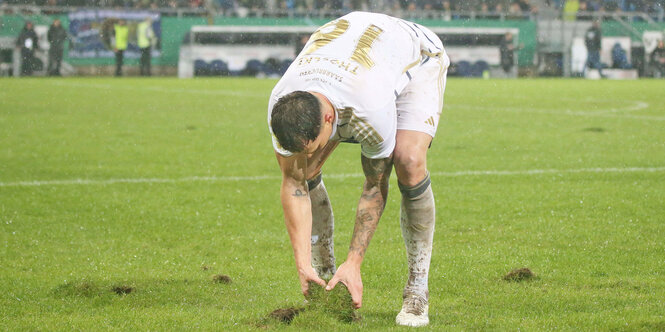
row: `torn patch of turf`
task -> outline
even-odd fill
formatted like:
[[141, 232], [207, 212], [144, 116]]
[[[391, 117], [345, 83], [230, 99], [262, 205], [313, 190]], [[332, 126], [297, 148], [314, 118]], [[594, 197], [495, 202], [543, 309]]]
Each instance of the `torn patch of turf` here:
[[358, 321], [362, 318], [354, 308], [352, 298], [345, 285], [341, 283], [337, 284], [333, 290], [327, 292], [323, 287], [310, 281], [308, 294], [306, 297], [308, 305], [304, 307], [291, 307], [279, 308], [273, 311], [256, 323], [256, 327], [265, 329], [270, 327], [269, 321], [277, 321], [281, 323], [290, 324], [297, 317], [303, 316], [319, 317], [323, 315], [330, 318], [333, 322], [335, 320], [348, 323]]
[[228, 275], [218, 274], [212, 277], [213, 282], [217, 283], [228, 284], [232, 283], [232, 280]]
[[125, 295], [130, 293], [134, 291], [134, 288], [130, 286], [124, 285], [118, 285], [113, 287], [112, 287], [111, 291], [112, 291], [118, 295]]
[[518, 282], [531, 280], [536, 278], [536, 275], [528, 268], [524, 267], [524, 268], [513, 269], [513, 270], [504, 275], [503, 280], [515, 282]]
[[352, 298], [347, 288], [343, 283], [338, 283], [332, 291], [327, 291], [317, 283], [309, 282], [309, 293], [307, 297], [309, 304], [308, 309], [317, 310], [334, 317], [340, 321], [347, 323], [360, 320], [361, 318], [358, 312], [354, 309]]

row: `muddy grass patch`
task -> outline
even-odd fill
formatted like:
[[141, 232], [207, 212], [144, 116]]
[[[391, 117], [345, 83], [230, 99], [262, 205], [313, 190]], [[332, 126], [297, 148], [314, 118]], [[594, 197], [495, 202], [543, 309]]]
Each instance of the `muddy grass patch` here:
[[537, 278], [535, 274], [528, 268], [526, 267], [522, 267], [524, 268], [520, 268], [514, 269], [509, 272], [505, 275], [504, 275], [502, 279], [506, 281], [515, 282], [519, 282], [533, 280]]
[[232, 283], [232, 279], [227, 275], [221, 274], [217, 274], [212, 276], [212, 281], [215, 283], [228, 284]]
[[290, 324], [295, 317], [300, 313], [306, 309], [303, 307], [299, 308], [293, 307], [286, 308], [280, 308], [273, 311], [269, 314], [269, 317], [275, 320], [288, 324]]
[[310, 282], [309, 287], [309, 293], [306, 299], [308, 304], [303, 307], [288, 307], [276, 309], [260, 320], [257, 326], [263, 328], [269, 327], [271, 321], [287, 324], [291, 324], [296, 317], [302, 316], [307, 319], [322, 315], [341, 322], [349, 323], [358, 321], [362, 318], [354, 308], [351, 296], [346, 287], [341, 283], [337, 284], [335, 288], [331, 291], [327, 291], [322, 287], [317, 284]]
[[116, 285], [111, 288], [111, 291], [118, 295], [124, 295], [129, 294], [135, 291], [136, 290], [132, 287], [127, 285]]

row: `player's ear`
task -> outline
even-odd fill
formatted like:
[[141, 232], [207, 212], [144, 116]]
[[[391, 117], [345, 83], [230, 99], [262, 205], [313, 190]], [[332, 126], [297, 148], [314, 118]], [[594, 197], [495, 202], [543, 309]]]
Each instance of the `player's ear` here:
[[334, 120], [334, 116], [333, 112], [335, 111], [329, 111], [324, 114], [324, 122], [327, 123], [332, 124]]

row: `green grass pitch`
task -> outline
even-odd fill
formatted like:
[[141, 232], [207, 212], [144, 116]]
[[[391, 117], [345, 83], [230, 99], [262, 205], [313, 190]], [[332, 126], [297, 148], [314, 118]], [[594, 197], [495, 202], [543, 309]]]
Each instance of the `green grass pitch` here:
[[[0, 79], [0, 330], [216, 330], [243, 329], [402, 330], [394, 325], [406, 276], [406, 259], [398, 221], [400, 197], [393, 174], [388, 204], [363, 264], [364, 299], [359, 322], [345, 323], [312, 311], [295, 318], [290, 325], [264, 319], [273, 309], [303, 305], [279, 200], [280, 175], [272, 150], [266, 122], [267, 97], [276, 81], [251, 79], [66, 79]], [[443, 116], [428, 158], [437, 205], [437, 222], [430, 280], [430, 330], [665, 330], [665, 85], [664, 81], [505, 80], [448, 80]], [[338, 264], [345, 258], [362, 183], [358, 145], [342, 144], [324, 167], [324, 177], [335, 211]], [[527, 282], [504, 281], [503, 276], [514, 268], [528, 267], [537, 277]]]

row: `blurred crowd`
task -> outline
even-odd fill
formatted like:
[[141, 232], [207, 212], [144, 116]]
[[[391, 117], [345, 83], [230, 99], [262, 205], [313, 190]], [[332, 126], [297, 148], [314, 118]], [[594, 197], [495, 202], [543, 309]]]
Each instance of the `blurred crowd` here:
[[52, 6], [89, 7], [158, 9], [167, 8], [214, 8], [219, 12], [228, 15], [246, 16], [258, 14], [267, 16], [288, 13], [310, 13], [329, 12], [335, 15], [344, 12], [360, 10], [390, 13], [398, 12], [402, 14], [417, 13], [421, 16], [430, 16], [435, 13], [438, 17], [453, 18], [459, 13], [467, 13], [472, 12], [479, 16], [506, 15], [522, 16], [536, 11], [536, 7], [531, 5], [529, 0], [386, 0], [333, 0], [329, 1], [317, 0], [0, 0], [0, 4]]
[[658, 14], [662, 15], [665, 9], [665, 0], [549, 0], [551, 5], [562, 10], [565, 18], [569, 20], [578, 19], [588, 19], [596, 13], [641, 13]]

